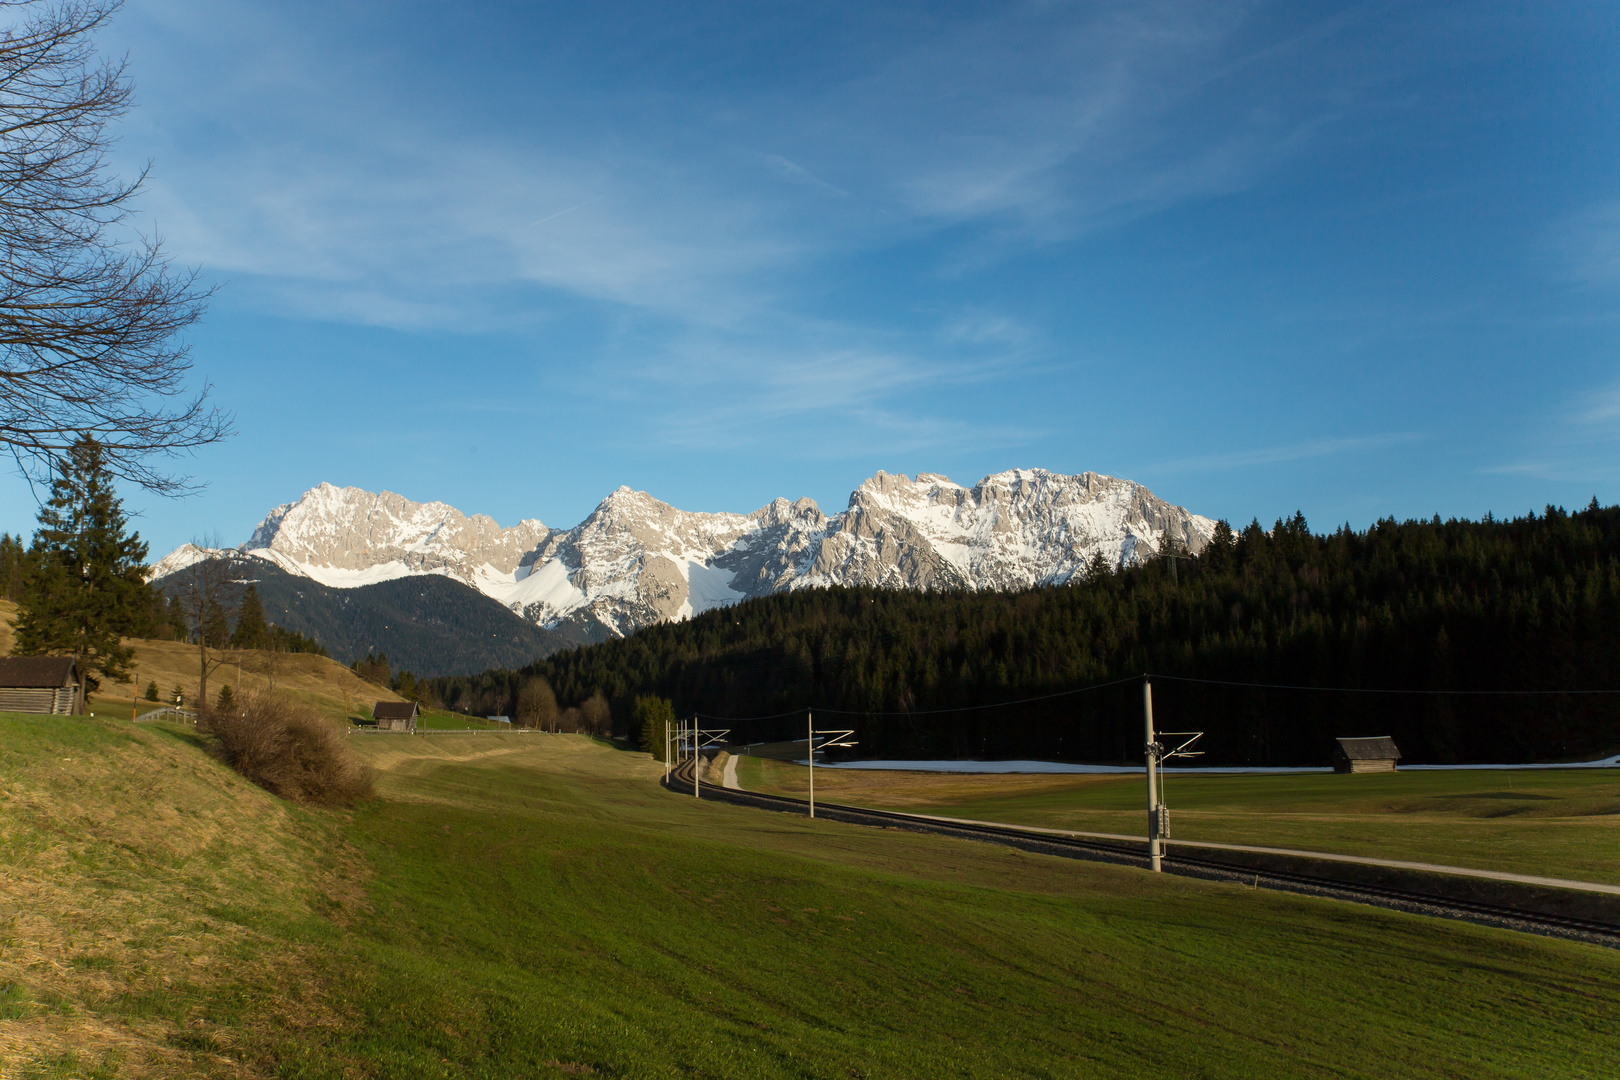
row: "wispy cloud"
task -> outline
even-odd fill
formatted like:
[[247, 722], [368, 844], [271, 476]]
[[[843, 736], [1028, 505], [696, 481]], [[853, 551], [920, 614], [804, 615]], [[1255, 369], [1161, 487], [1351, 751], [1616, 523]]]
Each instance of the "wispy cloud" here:
[[[132, 19], [141, 51], [165, 59], [161, 71], [143, 70], [143, 150], [161, 139], [151, 205], [178, 256], [216, 273], [265, 279], [265, 297], [321, 317], [413, 326], [485, 320], [477, 295], [492, 286], [525, 286], [707, 323], [772, 316], [805, 275], [827, 273], [836, 260], [970, 222], [987, 228], [982, 241], [1003, 252], [1249, 184], [1289, 154], [1333, 110], [1320, 99], [1300, 100], [1287, 111], [1236, 107], [1218, 119], [1201, 115], [1195, 86], [1230, 63], [1245, 11], [1197, 3], [1005, 9], [896, 38], [882, 63], [820, 86], [725, 102], [722, 114], [701, 92], [674, 99], [656, 85], [607, 88], [533, 85], [532, 117], [504, 129], [466, 122], [392, 86], [420, 73], [393, 69], [384, 52], [316, 36], [293, 11], [248, 4], [226, 14], [173, 0]], [[738, 151], [765, 168], [740, 168]]]
[[1620, 287], [1620, 200], [1596, 203], [1564, 218], [1553, 225], [1548, 240], [1554, 262], [1568, 278], [1588, 287], [1608, 290]]
[[1313, 440], [1252, 449], [1195, 456], [1148, 466], [1150, 473], [1166, 473], [1231, 470], [1349, 454], [1370, 453], [1418, 441], [1423, 437], [1415, 433], [1389, 433], [1379, 435]]
[[1558, 405], [1533, 416], [1527, 431], [1521, 438], [1525, 445], [1517, 459], [1479, 468], [1481, 475], [1515, 476], [1560, 483], [1609, 483], [1615, 474], [1615, 449], [1620, 446], [1620, 381], [1580, 391]]
[[1579, 425], [1610, 425], [1620, 420], [1620, 382], [1587, 391], [1577, 396], [1569, 412], [1570, 422]]

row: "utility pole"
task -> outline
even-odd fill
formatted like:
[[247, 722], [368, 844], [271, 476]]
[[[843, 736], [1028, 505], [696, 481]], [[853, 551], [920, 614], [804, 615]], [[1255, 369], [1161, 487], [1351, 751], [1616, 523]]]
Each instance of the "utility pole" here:
[[[1144, 675], [1143, 702], [1146, 743], [1145, 752], [1148, 793], [1148, 852], [1150, 868], [1153, 872], [1162, 872], [1161, 843], [1170, 837], [1168, 810], [1161, 800], [1163, 778], [1158, 773], [1163, 762], [1173, 759], [1201, 757], [1203, 752], [1188, 749], [1202, 737], [1203, 732], [1156, 732], [1154, 726], [1150, 675]], [[1159, 738], [1169, 738], [1169, 744], [1161, 743]]]
[[664, 741], [664, 753], [663, 757], [665, 766], [666, 776], [666, 787], [668, 785], [670, 770], [670, 722], [666, 719], [662, 722]]
[[815, 816], [814, 791], [814, 737], [813, 714], [807, 711], [807, 755], [809, 766], [809, 816], [812, 820]]
[[1155, 740], [1152, 701], [1151, 678], [1144, 676], [1143, 699], [1145, 730], [1145, 751], [1148, 805], [1148, 847], [1149, 867], [1152, 872], [1161, 872], [1160, 816], [1158, 799], [1156, 769], [1161, 748]]
[[698, 724], [699, 717], [696, 713], [691, 719], [691, 750], [693, 767], [694, 797], [700, 799], [700, 772], [702, 765], [700, 751], [703, 746], [724, 745], [724, 741], [732, 729], [699, 729]]
[[814, 728], [813, 715], [807, 711], [807, 747], [809, 770], [809, 817], [814, 819], [814, 756], [817, 751], [814, 740], [818, 735], [824, 738], [824, 747], [833, 747], [844, 748], [859, 745], [852, 737], [856, 732], [852, 729], [825, 729], [818, 731]]

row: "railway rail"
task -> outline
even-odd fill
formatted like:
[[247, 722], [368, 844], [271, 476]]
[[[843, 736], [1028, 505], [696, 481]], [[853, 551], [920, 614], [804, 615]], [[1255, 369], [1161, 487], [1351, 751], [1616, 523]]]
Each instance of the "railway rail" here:
[[[1620, 923], [1557, 914], [1471, 899], [1271, 868], [1259, 868], [1207, 857], [1175, 854], [1172, 841], [1161, 863], [1166, 873], [1324, 897], [1620, 948]], [[940, 820], [917, 815], [816, 800], [817, 818], [872, 827], [895, 828], [1000, 844], [1036, 853], [1146, 868], [1145, 852], [1120, 844], [1083, 837], [1031, 832], [1003, 825]], [[805, 814], [807, 800], [703, 784], [696, 786], [702, 798], [780, 812]], [[694, 791], [693, 765], [689, 760], [674, 769], [666, 783], [672, 792], [691, 796]]]

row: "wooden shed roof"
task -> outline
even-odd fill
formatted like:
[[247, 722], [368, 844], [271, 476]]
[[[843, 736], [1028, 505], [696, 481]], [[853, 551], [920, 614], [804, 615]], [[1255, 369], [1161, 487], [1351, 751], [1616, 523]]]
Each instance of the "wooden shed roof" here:
[[0, 658], [0, 687], [11, 688], [58, 688], [70, 686], [76, 682], [75, 661], [70, 657], [32, 656]]
[[1400, 760], [1401, 756], [1391, 737], [1386, 736], [1376, 737], [1352, 737], [1338, 738], [1337, 742], [1347, 758], [1351, 760]]
[[379, 701], [373, 707], [372, 714], [374, 718], [380, 720], [409, 719], [417, 715], [417, 705], [413, 702], [387, 702]]

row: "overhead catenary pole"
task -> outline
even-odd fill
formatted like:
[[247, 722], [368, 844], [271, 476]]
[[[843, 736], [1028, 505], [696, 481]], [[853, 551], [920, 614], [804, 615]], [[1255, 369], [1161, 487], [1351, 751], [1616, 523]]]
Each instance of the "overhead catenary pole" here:
[[1150, 871], [1161, 872], [1161, 852], [1156, 770], [1159, 749], [1155, 739], [1152, 705], [1151, 679], [1145, 675], [1143, 686], [1143, 701], [1145, 732], [1145, 751], [1148, 805], [1148, 852]]
[[813, 714], [807, 711], [807, 738], [809, 773], [809, 817], [813, 819], [815, 815], [814, 794], [814, 737]]
[[692, 754], [694, 789], [694, 798], [701, 798], [700, 791], [700, 778], [701, 760], [698, 750], [698, 718], [695, 714], [692, 719]]
[[663, 757], [665, 768], [665, 779], [666, 785], [668, 787], [670, 771], [670, 726], [667, 717], [661, 725], [663, 729], [664, 752]]

